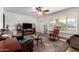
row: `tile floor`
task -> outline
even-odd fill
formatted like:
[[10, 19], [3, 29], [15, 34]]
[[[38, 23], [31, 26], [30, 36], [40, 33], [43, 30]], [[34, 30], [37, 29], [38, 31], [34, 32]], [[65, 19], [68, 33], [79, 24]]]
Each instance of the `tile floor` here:
[[79, 52], [79, 50], [69, 47], [66, 52]]

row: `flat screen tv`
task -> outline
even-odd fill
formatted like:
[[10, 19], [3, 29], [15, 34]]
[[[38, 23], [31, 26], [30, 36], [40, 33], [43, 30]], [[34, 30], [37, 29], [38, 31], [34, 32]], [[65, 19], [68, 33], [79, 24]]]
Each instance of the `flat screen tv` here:
[[32, 29], [32, 24], [30, 23], [23, 23], [23, 29], [29, 29], [27, 28]]

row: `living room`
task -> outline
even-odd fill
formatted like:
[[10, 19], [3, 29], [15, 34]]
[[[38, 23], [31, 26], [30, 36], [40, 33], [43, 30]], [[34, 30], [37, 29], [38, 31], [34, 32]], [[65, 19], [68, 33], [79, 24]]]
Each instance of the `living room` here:
[[[34, 8], [30, 7], [4, 7], [0, 8], [0, 29], [4, 32], [5, 30], [3, 29], [8, 29], [10, 32], [10, 36], [9, 34], [8, 37], [10, 37], [10, 39], [13, 38], [15, 38], [16, 36], [16, 39], [17, 39], [16, 41], [18, 40], [24, 44], [22, 45], [17, 42], [16, 47], [12, 48], [11, 46], [6, 48], [10, 48], [12, 49], [12, 50], [1, 48], [0, 50], [4, 52], [4, 51], [8, 52], [6, 51], [14, 51], [18, 48], [17, 47], [22, 49], [22, 52], [33, 52], [31, 51], [36, 52], [74, 52], [78, 51], [77, 52], [79, 51], [78, 49], [78, 47], [79, 49], [78, 44], [74, 44], [71, 42], [71, 45], [68, 39], [71, 39], [72, 37], [72, 41], [74, 37], [73, 37], [74, 35], [78, 37], [77, 34], [78, 36], [79, 30], [78, 26], [79, 22], [78, 20], [79, 18], [79, 8], [77, 7], [32, 7]], [[60, 30], [58, 33], [58, 34], [55, 39], [50, 37], [53, 37], [55, 35], [51, 34], [54, 35], [52, 36], [50, 34], [53, 33], [54, 27], [57, 27], [58, 26]], [[2, 37], [0, 39], [2, 39], [1, 42], [2, 44], [6, 44], [4, 42], [6, 41], [5, 38], [2, 38], [4, 37], [8, 36], [6, 35], [3, 35], [1, 32], [1, 36], [4, 36]], [[29, 39], [28, 37], [30, 36], [30, 40], [31, 39], [33, 39], [28, 42], [31, 42], [27, 45], [26, 46], [27, 42], [25, 41]], [[32, 30], [28, 29], [30, 30], [25, 30], [26, 27], [31, 28], [32, 28]], [[41, 38], [38, 39], [37, 37], [38, 35], [39, 34]], [[19, 40], [17, 36], [17, 35], [21, 35]], [[20, 40], [23, 39], [25, 39], [26, 38], [26, 40], [23, 40], [23, 42]], [[11, 42], [8, 44], [11, 44], [12, 40]], [[18, 29], [19, 27], [20, 29], [20, 30]], [[33, 33], [30, 32], [33, 31]], [[18, 34], [15, 33], [19, 32], [18, 33]], [[77, 45], [76, 46], [76, 47], [73, 46]], [[22, 37], [26, 37], [24, 38]], [[9, 38], [8, 40], [9, 42]], [[76, 42], [78, 43], [78, 41]], [[4, 46], [6, 47], [6, 45]], [[3, 47], [2, 45], [1, 47]], [[22, 34], [19, 34], [20, 33]]]

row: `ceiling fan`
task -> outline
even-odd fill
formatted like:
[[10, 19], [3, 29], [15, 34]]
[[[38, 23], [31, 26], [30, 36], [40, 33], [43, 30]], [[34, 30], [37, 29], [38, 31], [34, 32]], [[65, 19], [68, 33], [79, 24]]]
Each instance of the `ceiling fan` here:
[[38, 12], [42, 14], [45, 14], [50, 11], [47, 9], [42, 8], [44, 7], [36, 7], [36, 9]]

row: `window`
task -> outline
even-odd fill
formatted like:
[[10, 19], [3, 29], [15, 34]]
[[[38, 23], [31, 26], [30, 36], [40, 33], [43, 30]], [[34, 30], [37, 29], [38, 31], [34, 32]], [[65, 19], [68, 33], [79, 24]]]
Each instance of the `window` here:
[[70, 33], [77, 32], [77, 22], [75, 17], [73, 18], [67, 18], [67, 32]]
[[55, 19], [55, 24], [54, 25], [61, 27], [61, 31], [66, 31], [66, 18], [57, 18], [59, 19]]
[[60, 18], [56, 18], [52, 21], [51, 22], [50, 24], [53, 24], [52, 28], [55, 24], [56, 25], [61, 27], [61, 32], [70, 33], [77, 33], [77, 22], [76, 17], [62, 17]]

